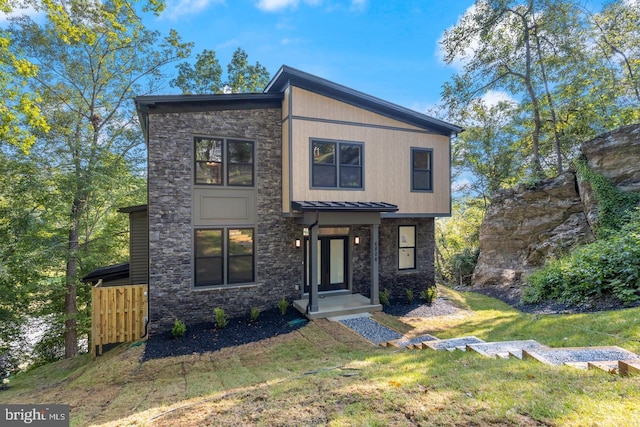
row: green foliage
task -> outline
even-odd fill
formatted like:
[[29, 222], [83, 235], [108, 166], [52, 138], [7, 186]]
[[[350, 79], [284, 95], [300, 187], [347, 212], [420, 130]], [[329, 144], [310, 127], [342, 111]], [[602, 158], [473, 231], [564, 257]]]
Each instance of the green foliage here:
[[624, 192], [619, 189], [606, 177], [593, 171], [589, 166], [585, 157], [580, 157], [575, 161], [576, 167], [579, 177], [589, 182], [594, 192], [596, 200], [598, 204], [598, 218], [596, 230], [597, 237], [604, 237], [613, 232], [617, 231], [628, 221], [633, 210], [640, 200], [640, 194], [629, 192]]
[[412, 303], [414, 298], [414, 294], [412, 289], [406, 289], [406, 299], [408, 304], [410, 304]]
[[289, 302], [283, 297], [282, 298], [278, 303], [278, 307], [281, 315], [285, 315], [289, 306]]
[[219, 307], [215, 307], [217, 308], [214, 308], [214, 312], [216, 323], [219, 329], [220, 328], [225, 328], [228, 324], [228, 319], [224, 309]]
[[611, 231], [607, 237], [577, 249], [567, 256], [547, 263], [544, 267], [533, 273], [528, 279], [529, 286], [523, 291], [522, 302], [527, 303], [535, 303], [546, 300], [555, 300], [569, 304], [590, 306], [602, 298], [612, 298], [625, 304], [640, 300], [640, 208], [631, 214], [631, 220], [617, 231]]
[[437, 298], [437, 290], [435, 286], [432, 286], [422, 291], [420, 297], [423, 300], [427, 303], [430, 304]]
[[257, 307], [252, 307], [250, 311], [250, 318], [251, 322], [253, 322], [257, 321], [258, 318], [261, 313], [260, 309]]
[[173, 337], [176, 338], [182, 337], [185, 333], [186, 331], [186, 327], [185, 323], [178, 319], [175, 319], [175, 321], [171, 331]]
[[390, 292], [388, 288], [386, 288], [379, 292], [379, 301], [381, 305], [385, 306], [389, 305], [390, 296]]
[[455, 284], [469, 284], [479, 253], [479, 233], [486, 207], [483, 199], [475, 198], [468, 198], [453, 204], [452, 217], [437, 219], [436, 224], [436, 269], [439, 279], [443, 282], [449, 282]]
[[205, 49], [202, 53], [197, 55], [195, 64], [184, 62], [178, 65], [178, 76], [170, 82], [171, 87], [176, 87], [186, 94], [233, 93], [254, 93], [261, 92], [269, 81], [269, 74], [264, 66], [258, 62], [254, 65], [248, 64], [248, 55], [243, 49], [239, 48], [234, 53], [231, 61], [227, 66], [227, 82], [222, 82], [222, 69], [214, 51]]

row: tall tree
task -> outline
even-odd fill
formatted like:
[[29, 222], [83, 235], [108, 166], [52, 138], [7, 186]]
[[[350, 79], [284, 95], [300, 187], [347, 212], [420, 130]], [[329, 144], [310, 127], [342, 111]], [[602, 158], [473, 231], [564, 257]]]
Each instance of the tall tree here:
[[[30, 89], [42, 97], [44, 110], [52, 125], [50, 133], [40, 135], [38, 149], [55, 178], [55, 191], [66, 206], [65, 286], [65, 358], [77, 355], [77, 296], [82, 257], [90, 242], [83, 240], [83, 231], [89, 226], [85, 220], [96, 215], [95, 210], [105, 209], [94, 202], [108, 197], [105, 193], [118, 186], [120, 174], [141, 159], [142, 139], [138, 133], [130, 99], [136, 95], [153, 92], [162, 81], [164, 65], [188, 56], [191, 45], [183, 44], [174, 32], [162, 40], [158, 33], [146, 29], [131, 2], [123, 0], [73, 0], [60, 3], [49, 0], [44, 0], [43, 5], [48, 17], [44, 24], [38, 24], [27, 18], [16, 20], [11, 29], [15, 42], [14, 47], [39, 68], [38, 74], [30, 80]], [[146, 7], [158, 7], [156, 1], [146, 2]]]
[[239, 47], [234, 53], [231, 61], [227, 66], [227, 81], [223, 82], [222, 77], [222, 69], [214, 51], [206, 50], [196, 56], [196, 63], [184, 62], [178, 65], [178, 76], [170, 82], [171, 86], [179, 88], [184, 94], [205, 93], [252, 93], [261, 92], [269, 82], [270, 76], [266, 68], [258, 62], [254, 65], [249, 65], [247, 53]]

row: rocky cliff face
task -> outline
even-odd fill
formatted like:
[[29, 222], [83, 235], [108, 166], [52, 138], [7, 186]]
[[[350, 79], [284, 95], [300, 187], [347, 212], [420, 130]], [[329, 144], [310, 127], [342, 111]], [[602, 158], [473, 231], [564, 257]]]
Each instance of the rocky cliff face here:
[[[499, 294], [519, 295], [519, 286], [523, 278], [542, 265], [545, 260], [570, 251], [577, 246], [595, 240], [592, 226], [597, 218], [597, 205], [588, 182], [579, 182], [574, 172], [568, 172], [560, 176], [544, 181], [534, 188], [522, 186], [496, 193], [487, 211], [480, 232], [480, 254], [473, 278], [473, 287], [492, 288]], [[620, 188], [626, 191], [640, 191], [640, 124], [624, 127], [600, 136], [584, 144], [581, 150], [593, 170], [606, 176]]]

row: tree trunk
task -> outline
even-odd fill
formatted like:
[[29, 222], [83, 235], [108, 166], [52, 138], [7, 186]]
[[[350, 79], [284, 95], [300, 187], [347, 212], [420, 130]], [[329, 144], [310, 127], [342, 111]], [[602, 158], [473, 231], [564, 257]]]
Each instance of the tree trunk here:
[[68, 252], [66, 270], [66, 285], [65, 306], [64, 310], [65, 316], [65, 331], [64, 335], [65, 347], [65, 358], [75, 358], [78, 354], [77, 309], [77, 272], [78, 266], [79, 234], [80, 218], [82, 210], [82, 203], [79, 199], [74, 199], [71, 215], [71, 225], [69, 231]]

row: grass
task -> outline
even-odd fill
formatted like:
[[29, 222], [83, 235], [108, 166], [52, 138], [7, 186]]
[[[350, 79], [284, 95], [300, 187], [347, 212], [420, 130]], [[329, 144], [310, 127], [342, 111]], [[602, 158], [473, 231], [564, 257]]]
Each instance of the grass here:
[[[291, 333], [255, 343], [208, 353], [138, 362], [145, 346], [122, 345], [94, 361], [87, 356], [43, 366], [13, 378], [10, 389], [0, 392], [2, 403], [67, 403], [71, 405], [71, 425], [142, 426], [205, 425], [327, 425], [331, 426], [444, 425], [493, 426], [497, 425], [626, 426], [636, 425], [640, 415], [640, 377], [621, 377], [601, 372], [543, 365], [533, 361], [487, 359], [474, 353], [395, 350], [375, 347], [337, 323], [319, 319]], [[396, 318], [379, 314], [378, 319], [410, 336], [431, 333], [441, 338], [472, 335], [488, 340], [534, 339], [552, 346], [616, 345], [640, 354], [640, 308], [598, 313], [567, 315], [531, 315], [521, 313], [494, 299], [471, 293], [460, 293], [440, 288], [441, 294], [463, 310], [457, 315], [428, 319]]]

